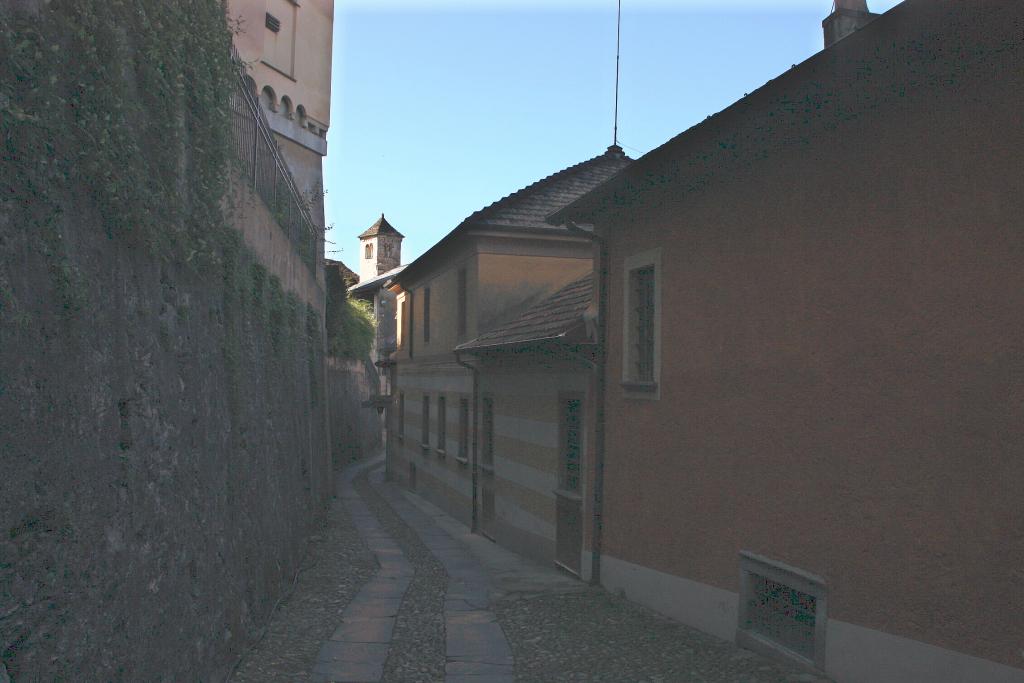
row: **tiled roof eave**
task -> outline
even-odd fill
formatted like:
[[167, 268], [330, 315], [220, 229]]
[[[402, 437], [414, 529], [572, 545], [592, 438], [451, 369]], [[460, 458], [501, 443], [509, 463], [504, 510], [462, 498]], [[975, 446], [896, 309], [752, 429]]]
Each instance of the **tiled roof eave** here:
[[519, 348], [528, 348], [540, 346], [546, 344], [553, 344], [565, 347], [576, 346], [597, 346], [593, 341], [575, 341], [569, 338], [567, 331], [557, 335], [539, 338], [510, 341], [497, 342], [489, 344], [474, 345], [470, 342], [457, 346], [455, 351], [476, 354], [481, 354], [494, 351], [501, 351]]

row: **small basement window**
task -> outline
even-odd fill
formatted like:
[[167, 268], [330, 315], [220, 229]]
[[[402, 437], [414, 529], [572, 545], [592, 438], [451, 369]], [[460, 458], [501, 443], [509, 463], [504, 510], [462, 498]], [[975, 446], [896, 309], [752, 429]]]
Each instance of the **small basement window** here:
[[740, 551], [741, 583], [737, 643], [751, 650], [808, 667], [823, 670], [825, 663], [825, 636], [827, 597], [824, 579], [803, 571], [752, 553]]

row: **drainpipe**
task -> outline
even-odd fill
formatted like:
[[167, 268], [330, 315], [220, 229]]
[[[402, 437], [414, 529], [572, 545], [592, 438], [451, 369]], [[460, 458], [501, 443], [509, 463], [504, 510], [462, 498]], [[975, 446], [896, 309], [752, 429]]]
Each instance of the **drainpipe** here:
[[471, 514], [471, 532], [478, 533], [478, 419], [477, 414], [479, 398], [479, 379], [478, 368], [461, 360], [460, 353], [457, 349], [454, 353], [457, 364], [470, 370], [472, 377], [472, 410], [471, 451], [472, 455], [471, 466], [471, 487], [472, 491]]
[[596, 280], [598, 300], [597, 323], [597, 346], [595, 363], [595, 425], [593, 501], [592, 512], [592, 562], [590, 584], [601, 585], [601, 555], [602, 549], [605, 440], [606, 345], [607, 291], [607, 265], [608, 261], [606, 241], [593, 232], [583, 229], [572, 221], [568, 221], [566, 225], [570, 232], [586, 237], [597, 247], [597, 257], [594, 270]]

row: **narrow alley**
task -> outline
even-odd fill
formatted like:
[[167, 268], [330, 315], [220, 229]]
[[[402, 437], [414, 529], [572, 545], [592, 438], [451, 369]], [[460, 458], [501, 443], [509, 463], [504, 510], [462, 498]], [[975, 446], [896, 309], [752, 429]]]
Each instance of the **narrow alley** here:
[[526, 560], [467, 530], [438, 509], [384, 479], [381, 458], [349, 467], [338, 479], [336, 495], [327, 525], [313, 539], [309, 555], [290, 592], [278, 606], [258, 643], [245, 654], [230, 680], [236, 683], [280, 681], [501, 683], [510, 681], [772, 682], [823, 681], [827, 679], [780, 664], [670, 620], [560, 572]]

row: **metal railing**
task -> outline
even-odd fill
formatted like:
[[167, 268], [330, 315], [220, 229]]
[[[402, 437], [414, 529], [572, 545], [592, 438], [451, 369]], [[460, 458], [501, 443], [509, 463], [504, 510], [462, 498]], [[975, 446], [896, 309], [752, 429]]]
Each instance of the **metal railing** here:
[[294, 182], [291, 172], [278, 147], [259, 101], [246, 83], [244, 66], [232, 47], [232, 57], [239, 69], [235, 88], [231, 98], [232, 112], [231, 128], [233, 133], [235, 152], [244, 176], [264, 202], [295, 246], [302, 259], [315, 273], [320, 233], [310, 214], [308, 204]]

